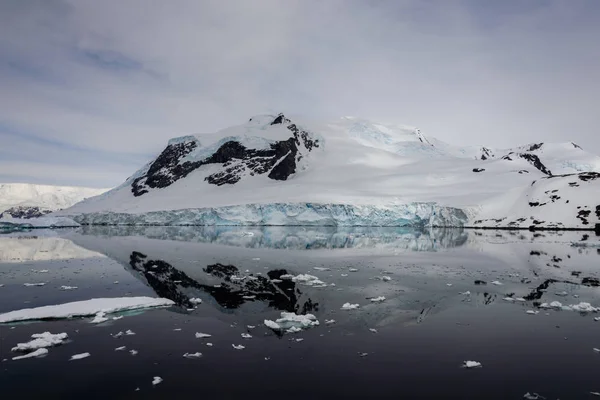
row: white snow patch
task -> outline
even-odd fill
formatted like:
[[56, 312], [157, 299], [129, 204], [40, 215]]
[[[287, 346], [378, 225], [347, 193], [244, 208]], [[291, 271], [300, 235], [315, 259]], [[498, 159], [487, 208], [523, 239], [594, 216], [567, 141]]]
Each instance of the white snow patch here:
[[62, 319], [95, 315], [101, 312], [108, 314], [123, 311], [170, 306], [174, 304], [172, 300], [161, 298], [139, 297], [124, 297], [120, 298], [100, 298], [57, 305], [18, 310], [6, 313], [0, 314], [0, 323], [4, 323], [20, 321], [52, 319]]

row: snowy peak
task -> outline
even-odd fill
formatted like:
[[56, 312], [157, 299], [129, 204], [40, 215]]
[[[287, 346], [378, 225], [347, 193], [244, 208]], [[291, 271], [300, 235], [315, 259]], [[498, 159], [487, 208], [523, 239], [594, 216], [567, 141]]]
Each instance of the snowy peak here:
[[[137, 197], [141, 196], [154, 189], [165, 188], [204, 166], [211, 166], [211, 172], [203, 179], [209, 184], [218, 186], [235, 184], [247, 176], [265, 175], [272, 180], [286, 180], [303, 166], [302, 161], [313, 149], [320, 147], [320, 140], [309, 131], [301, 128], [283, 115], [251, 118], [246, 125], [222, 131], [214, 135], [188, 136], [172, 140], [159, 156], [143, 171], [134, 178], [131, 184], [132, 193]], [[202, 142], [211, 143], [207, 146], [202, 146]]]
[[98, 195], [108, 190], [91, 188], [43, 185], [28, 184], [20, 183], [10, 183], [6, 184], [0, 184], [0, 215], [11, 216], [17, 218], [29, 218], [38, 217], [49, 212], [69, 207], [86, 198]]

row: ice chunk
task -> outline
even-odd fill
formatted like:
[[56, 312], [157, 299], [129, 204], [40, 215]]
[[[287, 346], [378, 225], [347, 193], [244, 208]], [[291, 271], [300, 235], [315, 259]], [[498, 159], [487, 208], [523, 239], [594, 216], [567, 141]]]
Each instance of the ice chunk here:
[[24, 343], [20, 343], [16, 345], [18, 346], [12, 348], [11, 351], [25, 351], [36, 350], [40, 348], [43, 348], [55, 346], [63, 344], [68, 337], [66, 333], [53, 334], [49, 332], [34, 334], [31, 336], [34, 340]]
[[24, 354], [26, 355], [17, 356], [12, 358], [13, 361], [18, 360], [20, 360], [30, 358], [41, 357], [47, 355], [49, 351], [45, 348], [40, 348], [30, 353]]
[[531, 393], [527, 392], [523, 397], [524, 399], [531, 400], [545, 400], [545, 397], [542, 396], [536, 393]]
[[470, 291], [467, 291], [463, 292], [459, 293], [459, 294], [467, 296], [470, 296], [471, 294], [471, 292]]
[[137, 350], [133, 349], [128, 352], [133, 356], [136, 356], [139, 352]]
[[131, 335], [129, 336], [133, 335], [136, 335], [136, 333], [131, 330], [127, 330], [126, 332], [125, 330], [125, 335]]
[[325, 320], [325, 324], [330, 325], [330, 324], [334, 324], [336, 321], [332, 319], [330, 320]]
[[325, 283], [321, 281], [318, 277], [312, 275], [306, 274], [300, 274], [296, 276], [290, 274], [280, 275], [280, 279], [294, 281], [292, 282], [303, 284], [309, 286], [321, 285], [325, 285]]
[[510, 297], [506, 297], [502, 299], [509, 302], [514, 302], [515, 300], [514, 298]]
[[237, 350], [241, 350], [245, 349], [245, 346], [241, 345], [238, 345], [232, 344], [232, 347]]
[[378, 303], [382, 302], [386, 300], [385, 296], [378, 296], [380, 297], [372, 298], [370, 300], [371, 302]]
[[358, 269], [354, 268], [349, 268], [349, 272], [358, 272]]
[[196, 359], [202, 357], [202, 353], [198, 352], [194, 353], [185, 353], [183, 356], [183, 357], [192, 359]]
[[158, 376], [154, 376], [152, 381], [152, 385], [154, 385], [154, 386], [159, 384], [164, 381], [163, 380], [161, 377]]
[[600, 353], [600, 349], [598, 348], [593, 348], [593, 351], [596, 352]]
[[341, 309], [344, 310], [352, 310], [356, 309], [360, 307], [359, 304], [344, 303]]
[[325, 267], [313, 267], [314, 270], [321, 271], [329, 271], [332, 269]]
[[241, 336], [242, 338], [247, 339], [251, 339], [252, 337], [253, 336], [247, 333], [242, 333]]
[[0, 323], [4, 323], [31, 320], [60, 319], [90, 316], [102, 312], [108, 314], [123, 311], [170, 306], [176, 303], [168, 299], [144, 297], [124, 297], [120, 298], [100, 298], [42, 307], [18, 310], [6, 313], [0, 314]]
[[71, 356], [70, 360], [69, 361], [79, 360], [90, 357], [91, 355], [92, 354], [85, 352], [87, 353], [74, 354], [76, 355]]
[[45, 285], [47, 283], [24, 283], [23, 285], [27, 287], [40, 287]]
[[496, 285], [502, 285], [504, 284], [496, 280], [494, 281], [492, 281], [491, 284]]
[[193, 304], [200, 304], [202, 303], [202, 299], [198, 298], [191, 298], [189, 301]]
[[482, 364], [480, 362], [474, 361], [464, 361], [463, 363], [463, 367], [466, 368], [477, 368], [482, 367]]
[[526, 313], [528, 314], [535, 315], [539, 314], [539, 311], [535, 310], [527, 310]]
[[126, 346], [123, 346], [115, 348], [115, 351], [122, 351], [126, 350]]
[[382, 280], [388, 282], [386, 281], [391, 281], [391, 277], [387, 276], [384, 276], [381, 278]]
[[546, 308], [558, 309], [562, 309], [563, 307], [562, 303], [561, 303], [557, 301], [554, 301], [549, 304], [547, 303], [543, 303], [538, 307], [548, 309]]
[[580, 302], [579, 304], [571, 305], [569, 307], [576, 311], [581, 312], [596, 312], [600, 311], [600, 308], [593, 307], [590, 303], [584, 302]]
[[292, 334], [301, 332], [302, 330], [301, 328], [294, 326], [293, 326], [285, 331], [287, 332], [285, 333], [290, 333]]
[[106, 313], [104, 312], [100, 312], [96, 314], [94, 318], [90, 323], [96, 324], [108, 321], [110, 319], [105, 317], [106, 315]]
[[369, 332], [370, 331], [373, 333], [378, 333], [377, 329], [371, 328], [369, 328]]
[[60, 290], [66, 291], [69, 290], [74, 290], [79, 288], [75, 286], [62, 286], [61, 285]]
[[295, 329], [306, 329], [315, 326], [319, 325], [319, 321], [317, 319], [313, 314], [299, 315], [293, 313], [287, 312], [281, 312], [281, 317], [275, 321], [269, 320], [264, 320], [264, 325], [272, 329], [279, 331], [284, 330], [291, 333], [298, 331]]
[[521, 302], [526, 302], [527, 300], [525, 298], [519, 297], [514, 299], [516, 300], [514, 301]]
[[595, 317], [594, 320], [595, 321], [597, 322], [600, 321], [600, 317]]
[[195, 335], [195, 337], [198, 339], [205, 338], [209, 338], [213, 335], [209, 334], [196, 332]]

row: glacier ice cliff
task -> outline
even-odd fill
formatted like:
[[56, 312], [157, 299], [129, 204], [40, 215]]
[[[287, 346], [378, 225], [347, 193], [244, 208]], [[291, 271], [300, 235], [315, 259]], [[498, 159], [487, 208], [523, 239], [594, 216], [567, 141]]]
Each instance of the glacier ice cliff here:
[[156, 211], [136, 214], [130, 213], [99, 212], [71, 215], [74, 220], [83, 225], [158, 225], [181, 226], [215, 226], [222, 225], [255, 226], [263, 225], [272, 226], [388, 226], [421, 228], [433, 226], [442, 227], [462, 227], [467, 223], [468, 217], [462, 209], [442, 206], [430, 202], [426, 203], [410, 203], [384, 206], [337, 204], [291, 203], [253, 204], [219, 207]]

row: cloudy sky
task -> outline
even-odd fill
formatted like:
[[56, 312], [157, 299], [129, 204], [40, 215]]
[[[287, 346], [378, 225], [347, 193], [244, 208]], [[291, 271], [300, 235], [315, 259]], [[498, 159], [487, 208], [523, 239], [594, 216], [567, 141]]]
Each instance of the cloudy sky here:
[[426, 134], [456, 144], [480, 144], [502, 147], [537, 141], [574, 141], [589, 151], [600, 154], [600, 1], [594, 0], [219, 0], [0, 0], [0, 182], [24, 182], [105, 187], [117, 185], [160, 150], [171, 136], [208, 132], [241, 123], [254, 114], [280, 111], [320, 118], [354, 115], [378, 121], [416, 125]]

